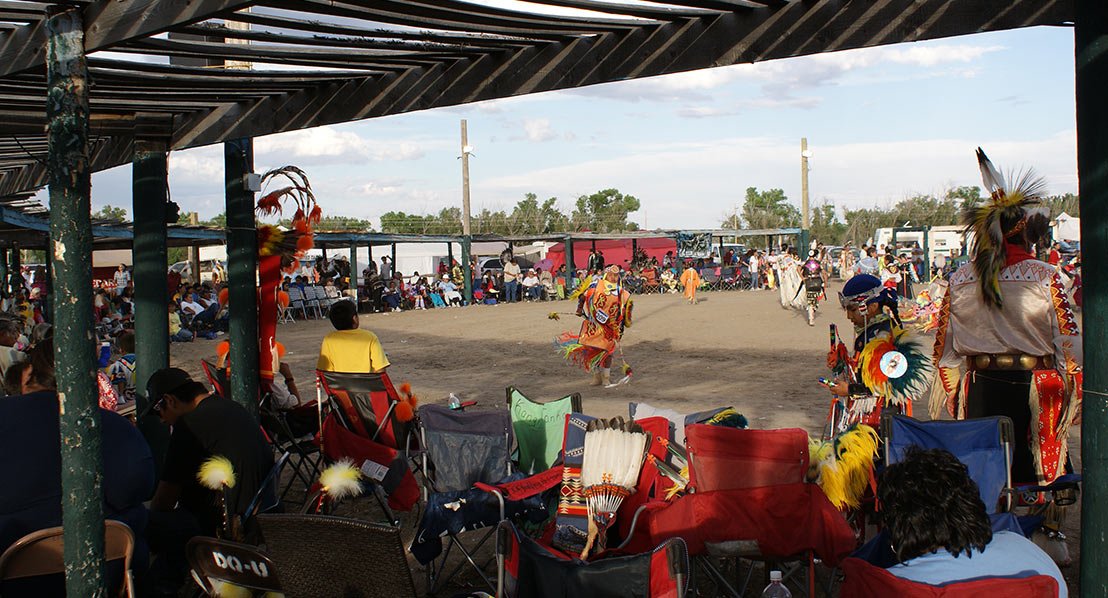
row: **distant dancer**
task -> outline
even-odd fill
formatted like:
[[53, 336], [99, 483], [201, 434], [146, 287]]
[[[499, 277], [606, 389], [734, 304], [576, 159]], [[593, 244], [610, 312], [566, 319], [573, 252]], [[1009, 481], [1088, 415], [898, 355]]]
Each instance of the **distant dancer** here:
[[[625, 328], [630, 327], [633, 305], [630, 295], [620, 283], [620, 266], [612, 265], [605, 270], [602, 277], [596, 277], [578, 298], [576, 293], [569, 298], [578, 300], [577, 314], [584, 319], [578, 335], [564, 333], [555, 339], [555, 343], [563, 352], [565, 358], [583, 367], [594, 375], [592, 385], [612, 386], [610, 378], [610, 370], [615, 352], [620, 349], [620, 341]], [[624, 362], [624, 377], [617, 384], [630, 380], [630, 367]]]
[[687, 263], [686, 268], [679, 279], [684, 289], [684, 298], [691, 304], [695, 304], [699, 301], [696, 297], [696, 292], [701, 283], [701, 278], [698, 271], [691, 263]]

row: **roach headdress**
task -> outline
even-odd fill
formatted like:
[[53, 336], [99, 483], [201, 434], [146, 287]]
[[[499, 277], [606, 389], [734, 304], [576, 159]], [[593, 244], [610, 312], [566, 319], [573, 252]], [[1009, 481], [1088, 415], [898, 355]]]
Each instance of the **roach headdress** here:
[[967, 232], [973, 231], [974, 239], [972, 249], [973, 265], [986, 305], [992, 308], [1001, 309], [1003, 304], [999, 284], [999, 276], [1006, 263], [1007, 255], [1006, 247], [1010, 240], [1022, 243], [1022, 237], [1030, 210], [1040, 204], [1045, 188], [1045, 182], [1030, 169], [1017, 173], [1010, 173], [1009, 177], [1013, 182], [1010, 186], [979, 147], [976, 153], [984, 185], [990, 197], [965, 208], [962, 219]]

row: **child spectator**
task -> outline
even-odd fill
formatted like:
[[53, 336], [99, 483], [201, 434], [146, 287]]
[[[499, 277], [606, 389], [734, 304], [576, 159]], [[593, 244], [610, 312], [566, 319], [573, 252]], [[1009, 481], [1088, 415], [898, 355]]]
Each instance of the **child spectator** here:
[[123, 332], [116, 340], [117, 347], [121, 355], [119, 359], [112, 363], [109, 368], [109, 377], [112, 385], [121, 398], [126, 401], [133, 400], [135, 391], [135, 338], [133, 332]]
[[168, 321], [170, 342], [189, 342], [193, 340], [194, 336], [190, 330], [182, 326], [181, 319], [175, 303], [171, 302], [168, 305]]

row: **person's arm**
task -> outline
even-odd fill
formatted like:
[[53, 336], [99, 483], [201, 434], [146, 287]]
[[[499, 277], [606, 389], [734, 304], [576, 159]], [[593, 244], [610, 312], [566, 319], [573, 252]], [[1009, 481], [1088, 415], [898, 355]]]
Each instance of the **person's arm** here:
[[178, 484], [164, 481], [160, 481], [150, 502], [150, 510], [155, 511], [172, 511], [176, 506], [181, 494], [181, 486]]

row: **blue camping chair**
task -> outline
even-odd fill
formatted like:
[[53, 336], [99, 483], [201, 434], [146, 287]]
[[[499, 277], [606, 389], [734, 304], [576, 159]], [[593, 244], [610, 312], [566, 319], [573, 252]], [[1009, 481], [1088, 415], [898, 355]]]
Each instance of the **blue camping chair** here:
[[[935, 421], [923, 422], [907, 416], [888, 414], [882, 419], [882, 436], [884, 441], [886, 466], [902, 460], [910, 447], [916, 446], [925, 449], [943, 449], [955, 455], [968, 469], [970, 477], [977, 483], [982, 501], [996, 525], [999, 513], [1007, 513], [1012, 507], [1011, 459], [1012, 455], [1013, 423], [1006, 417], [976, 418], [958, 421]], [[1004, 508], [999, 508], [1003, 496]]]

